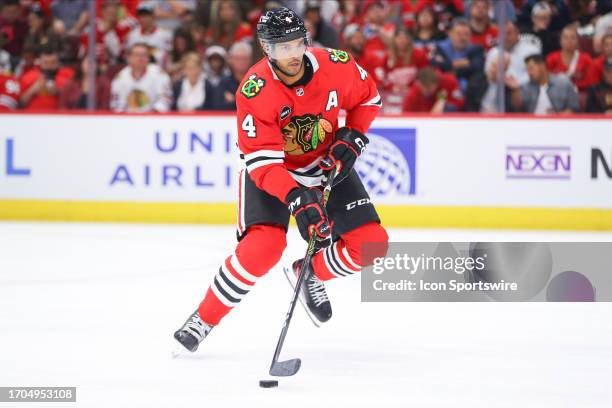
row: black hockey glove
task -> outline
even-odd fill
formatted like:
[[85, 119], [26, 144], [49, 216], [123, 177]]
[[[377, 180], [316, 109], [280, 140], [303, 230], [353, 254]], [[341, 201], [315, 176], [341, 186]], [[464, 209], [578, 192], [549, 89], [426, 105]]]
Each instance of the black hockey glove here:
[[333, 186], [337, 185], [348, 176], [356, 160], [365, 148], [369, 141], [367, 137], [356, 130], [345, 127], [338, 129], [335, 135], [335, 142], [329, 148], [325, 156], [322, 160], [319, 165], [328, 174], [334, 167], [338, 166], [337, 174], [334, 180]]
[[286, 200], [289, 210], [295, 219], [301, 235], [305, 241], [309, 241], [311, 234], [313, 228], [316, 235], [316, 241], [315, 245], [317, 250], [327, 247], [331, 244], [331, 227], [325, 207], [322, 204], [322, 193], [318, 190], [314, 188], [302, 188], [304, 189], [295, 188], [287, 195]]

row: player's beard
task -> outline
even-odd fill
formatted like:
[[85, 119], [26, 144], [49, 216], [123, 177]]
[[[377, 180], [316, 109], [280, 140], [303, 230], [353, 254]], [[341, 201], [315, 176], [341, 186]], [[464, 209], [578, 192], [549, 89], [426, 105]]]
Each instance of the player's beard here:
[[272, 58], [270, 61], [274, 68], [281, 72], [284, 75], [288, 77], [294, 77], [298, 75], [299, 75], [302, 70], [302, 67], [304, 63], [303, 56], [300, 61], [300, 65], [298, 67], [296, 72], [292, 74], [286, 71], [279, 66], [276, 62], [276, 60], [272, 60]]

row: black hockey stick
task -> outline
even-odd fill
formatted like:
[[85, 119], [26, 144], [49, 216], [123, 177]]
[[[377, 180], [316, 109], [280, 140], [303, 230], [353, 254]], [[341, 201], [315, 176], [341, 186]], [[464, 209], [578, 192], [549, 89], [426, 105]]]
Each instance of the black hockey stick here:
[[[299, 358], [283, 361], [279, 361], [278, 359], [283, 346], [284, 342], [299, 294], [302, 285], [306, 278], [305, 273], [303, 273], [304, 265], [308, 265], [315, 252], [316, 235], [313, 230], [311, 237], [308, 242], [307, 252], [303, 260], [302, 264], [288, 311], [279, 338], [270, 367], [269, 374], [273, 376], [291, 376], [297, 373], [301, 366], [301, 361]], [[337, 173], [337, 169], [333, 169], [330, 173], [323, 191], [322, 203], [324, 207], [327, 204], [334, 179]]]

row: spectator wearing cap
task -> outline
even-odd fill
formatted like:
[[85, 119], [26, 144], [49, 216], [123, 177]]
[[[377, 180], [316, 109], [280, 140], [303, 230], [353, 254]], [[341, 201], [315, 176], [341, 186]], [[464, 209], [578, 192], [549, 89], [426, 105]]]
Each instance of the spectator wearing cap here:
[[534, 5], [531, 11], [531, 24], [527, 29], [521, 30], [522, 36], [525, 40], [530, 40], [534, 42], [534, 44], [542, 50], [542, 54], [546, 56], [550, 53], [559, 49], [559, 37], [558, 32], [549, 29], [552, 18], [552, 10], [549, 4], [543, 0]]
[[426, 67], [419, 72], [415, 81], [408, 91], [404, 100], [403, 109], [404, 112], [427, 112], [438, 114], [445, 112], [459, 111], [463, 109], [464, 101], [463, 94], [455, 77], [450, 73], [443, 73], [437, 72], [433, 67]]
[[467, 89], [467, 84], [472, 76], [482, 71], [484, 66], [484, 56], [482, 47], [470, 43], [471, 33], [469, 23], [462, 17], [457, 17], [453, 22], [449, 31], [449, 38], [439, 43], [433, 60], [432, 65], [439, 67], [442, 71], [449, 72], [453, 72], [459, 81], [462, 90]]
[[4, 0], [0, 2], [0, 40], [4, 45], [4, 49], [10, 54], [13, 59], [13, 63], [15, 63], [21, 53], [28, 30], [28, 25], [26, 20], [21, 17], [21, 12], [19, 2], [18, 0]]
[[599, 83], [589, 88], [586, 101], [586, 112], [591, 113], [601, 113], [612, 114], [612, 59], [605, 62], [603, 72], [603, 77]]
[[561, 50], [553, 52], [546, 57], [547, 68], [552, 73], [567, 76], [577, 87], [581, 91], [585, 91], [593, 84], [592, 73], [592, 61], [590, 57], [587, 53], [581, 52], [578, 48], [579, 41], [577, 29], [574, 25], [569, 25], [563, 29], [560, 40]]
[[422, 50], [414, 46], [414, 42], [411, 34], [409, 30], [400, 27], [396, 31], [392, 43], [380, 69], [376, 69], [375, 79], [376, 79], [384, 101], [383, 108], [384, 113], [391, 113], [393, 114], [402, 112], [403, 100], [409, 87], [414, 81], [417, 75], [418, 71], [428, 65], [428, 59], [426, 53]]
[[252, 47], [249, 43], [243, 42], [238, 42], [233, 45], [229, 51], [227, 60], [231, 73], [223, 76], [218, 86], [213, 89], [213, 95], [210, 109], [215, 110], [221, 110], [232, 111], [236, 110], [236, 102], [235, 95], [239, 86], [252, 63], [253, 52]]
[[[507, 74], [507, 70], [509, 63], [509, 56], [507, 52], [503, 52], [503, 61], [498, 57], [486, 61], [485, 72], [474, 76], [468, 85], [465, 97], [465, 111], [470, 112], [495, 113], [513, 112], [512, 101], [512, 94], [519, 91], [519, 84], [514, 78]], [[504, 79], [505, 83], [505, 87], [504, 98], [505, 96], [504, 110], [500, 112], [498, 102], [498, 92], [499, 88], [497, 83], [498, 67], [501, 62], [505, 75]]]
[[428, 51], [428, 55], [430, 59], [433, 57], [437, 43], [447, 38], [447, 34], [439, 30], [436, 16], [431, 7], [423, 7], [417, 12], [414, 30], [415, 36], [415, 44], [420, 47], [424, 48]]
[[253, 37], [252, 27], [247, 23], [243, 21], [240, 8], [236, 0], [224, 0], [218, 6], [217, 13], [212, 20], [208, 34], [208, 40], [210, 44], [221, 45], [226, 51], [233, 43], [244, 40], [251, 41]]
[[310, 0], [306, 2], [304, 14], [304, 21], [308, 20], [312, 23], [314, 30], [314, 35], [311, 39], [321, 44], [325, 47], [334, 48], [338, 48], [339, 45], [338, 34], [331, 25], [324, 20], [321, 15], [321, 5], [319, 1], [314, 0]]
[[181, 63], [183, 78], [173, 83], [173, 92], [172, 111], [189, 112], [200, 110], [207, 110], [211, 109], [211, 102], [213, 94], [212, 86], [203, 71], [201, 58], [196, 52], [189, 52], [183, 56]]
[[534, 7], [539, 3], [543, 1], [549, 5], [552, 12], [551, 18], [551, 22], [548, 29], [554, 32], [559, 32], [567, 25], [571, 22], [571, 18], [570, 11], [567, 0], [529, 0], [523, 2], [523, 4], [518, 15], [517, 24], [521, 27], [527, 27], [531, 25], [531, 13]]
[[222, 77], [230, 73], [226, 60], [227, 56], [227, 52], [222, 46], [214, 45], [207, 48], [204, 57], [204, 70], [208, 79], [215, 88], [219, 83]]
[[51, 4], [51, 13], [56, 22], [62, 26], [60, 31], [74, 36], [79, 35], [86, 26], [88, 21], [88, 4], [87, 0], [53, 0]]
[[50, 47], [46, 47], [41, 50], [39, 61], [39, 65], [25, 73], [21, 78], [20, 85], [22, 92], [20, 99], [20, 104], [27, 110], [57, 110], [59, 107], [59, 94], [61, 89], [71, 80], [74, 75], [74, 71], [70, 68], [61, 66], [57, 50]]
[[[59, 97], [59, 109], [64, 110], [86, 109], [89, 90], [89, 86], [88, 75], [90, 67], [89, 60], [85, 58], [81, 61], [79, 69], [77, 69], [74, 77], [61, 89]], [[97, 67], [96, 78], [95, 106], [97, 110], [109, 110], [111, 81], [109, 77], [106, 73], [102, 73]]]
[[170, 109], [171, 97], [171, 86], [169, 76], [157, 65], [150, 62], [150, 51], [148, 45], [144, 43], [135, 43], [128, 52], [128, 65], [119, 72], [113, 80], [111, 86], [111, 97], [110, 108], [116, 112], [166, 112]]
[[592, 67], [592, 78], [595, 83], [599, 83], [603, 78], [604, 66], [606, 62], [612, 62], [612, 31], [605, 35], [602, 40], [601, 47], [602, 51], [600, 56], [593, 60]]
[[604, 36], [609, 33], [612, 33], [612, 12], [610, 12], [597, 19], [594, 30], [593, 41], [593, 48], [596, 53], [602, 52], [602, 41]]
[[[515, 79], [522, 85], [529, 81], [525, 60], [529, 56], [537, 54], [541, 54], [541, 48], [535, 43], [520, 36], [517, 27], [511, 22], [507, 22], [506, 27], [504, 49], [509, 55], [510, 59], [508, 69], [508, 74]], [[499, 51], [499, 47], [493, 47], [487, 54], [486, 59], [496, 59]]]
[[470, 5], [469, 10], [469, 24], [471, 32], [471, 42], [472, 44], [481, 46], [484, 50], [488, 50], [495, 45], [497, 41], [498, 31], [497, 26], [491, 24], [489, 15], [490, 9], [488, 0], [473, 0]]
[[513, 102], [514, 108], [518, 111], [532, 113], [539, 115], [555, 113], [565, 113], [578, 112], [580, 108], [579, 103], [579, 98], [574, 86], [566, 76], [560, 76], [549, 74], [544, 57], [540, 53], [526, 58], [526, 62], [529, 78], [529, 82], [521, 86], [520, 92], [513, 94]]
[[139, 27], [133, 29], [129, 34], [127, 38], [127, 48], [131, 49], [133, 45], [141, 43], [147, 44], [154, 60], [158, 65], [162, 66], [165, 60], [166, 54], [171, 49], [171, 33], [164, 29], [157, 27], [153, 6], [146, 3], [141, 3], [136, 10]]
[[[343, 48], [351, 54], [359, 64], [363, 66], [363, 60], [365, 44], [365, 38], [362, 33], [358, 24], [353, 23], [347, 25], [344, 29], [342, 35], [344, 47]], [[363, 68], [367, 69], [366, 67]]]

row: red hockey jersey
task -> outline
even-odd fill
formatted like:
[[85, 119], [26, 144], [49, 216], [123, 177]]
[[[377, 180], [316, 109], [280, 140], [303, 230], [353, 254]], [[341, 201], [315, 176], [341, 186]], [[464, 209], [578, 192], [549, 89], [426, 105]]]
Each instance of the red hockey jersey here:
[[248, 174], [258, 187], [285, 202], [287, 193], [300, 184], [307, 186], [320, 185], [322, 174], [318, 164], [333, 140], [338, 126], [338, 116], [341, 109], [347, 110], [346, 126], [365, 134], [382, 103], [374, 81], [363, 68], [358, 65], [350, 54], [340, 50], [311, 48], [304, 54], [312, 66], [313, 76], [307, 84], [290, 87], [284, 84], [277, 76], [266, 58], [262, 59], [248, 71], [236, 93], [237, 108], [238, 146]]

